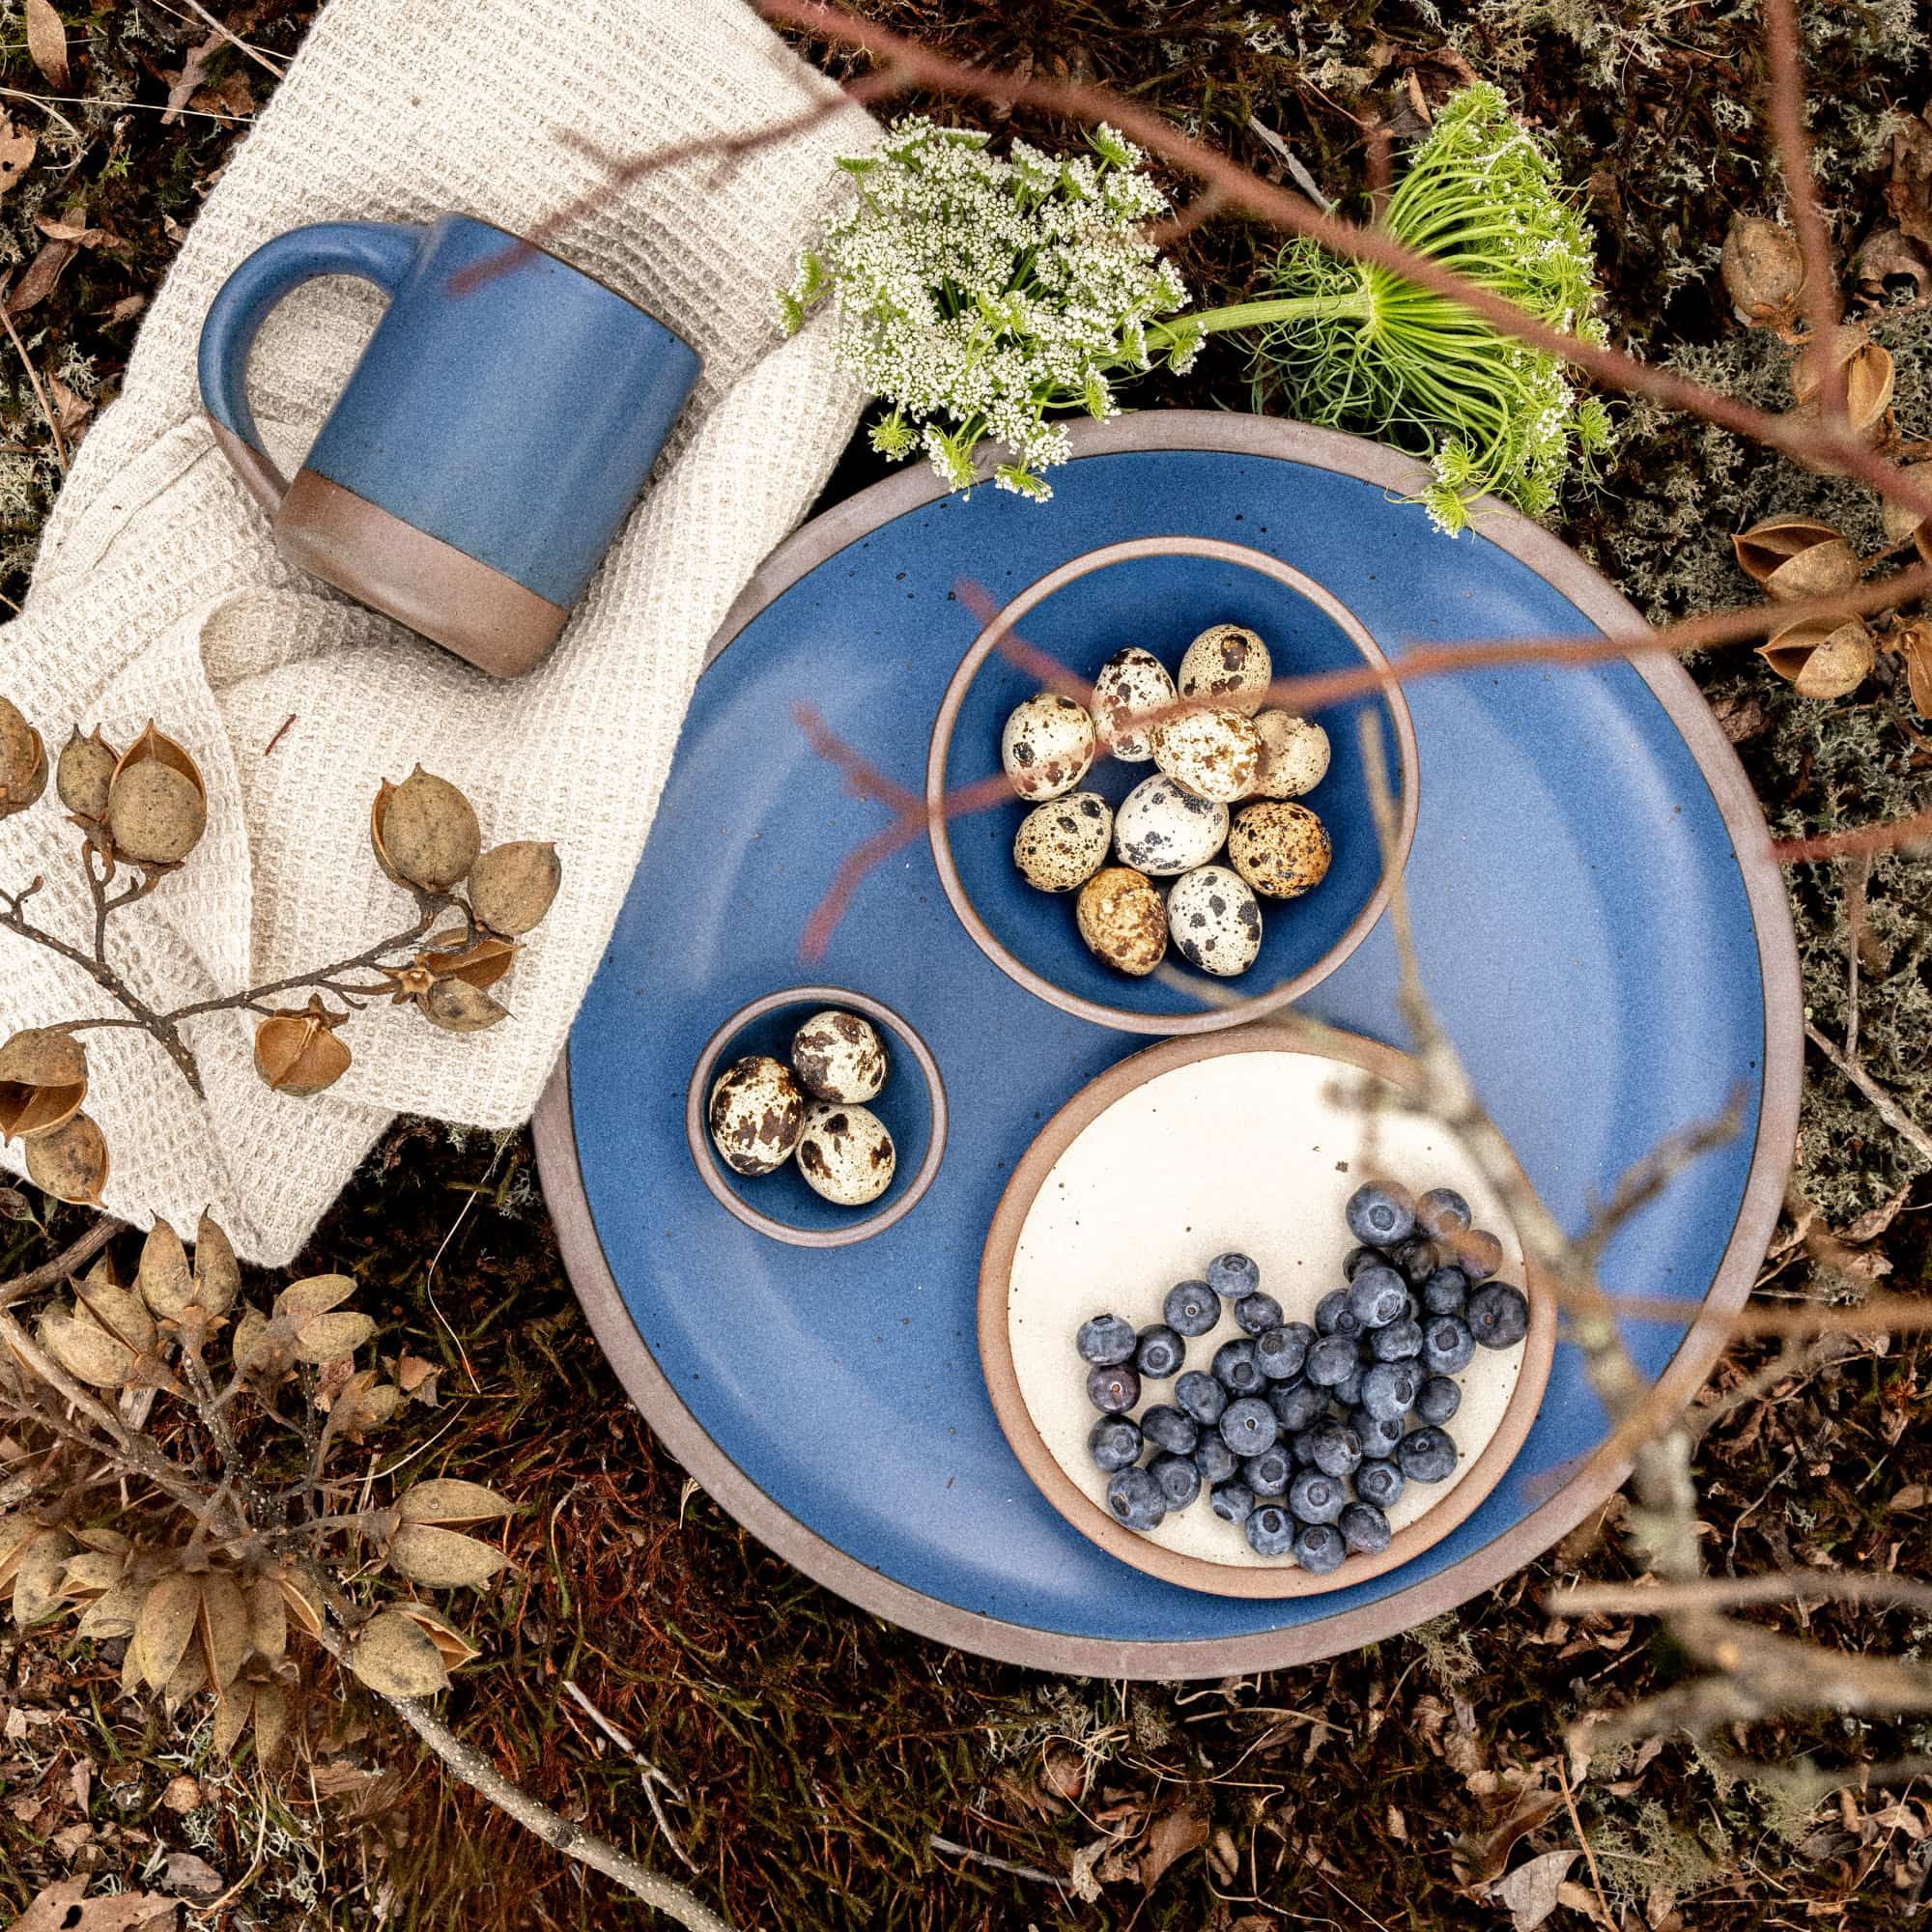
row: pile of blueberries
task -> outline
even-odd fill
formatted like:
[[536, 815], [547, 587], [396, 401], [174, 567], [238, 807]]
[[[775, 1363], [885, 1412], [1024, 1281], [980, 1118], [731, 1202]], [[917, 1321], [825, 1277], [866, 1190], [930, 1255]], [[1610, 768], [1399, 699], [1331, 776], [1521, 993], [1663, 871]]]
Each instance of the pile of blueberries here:
[[[1458, 1452], [1444, 1427], [1461, 1406], [1460, 1375], [1479, 1346], [1508, 1350], [1525, 1338], [1530, 1309], [1520, 1290], [1492, 1279], [1503, 1258], [1495, 1236], [1473, 1227], [1466, 1200], [1443, 1187], [1412, 1199], [1397, 1187], [1359, 1187], [1347, 1203], [1346, 1223], [1358, 1243], [1343, 1264], [1348, 1283], [1321, 1297], [1314, 1322], [1285, 1321], [1279, 1302], [1262, 1291], [1258, 1264], [1236, 1251], [1216, 1256], [1201, 1280], [1181, 1281], [1166, 1294], [1162, 1321], [1140, 1329], [1110, 1312], [1084, 1321], [1075, 1338], [1093, 1405], [1102, 1412], [1089, 1435], [1089, 1453], [1109, 1478], [1107, 1506], [1123, 1526], [1145, 1533], [1208, 1491], [1214, 1514], [1243, 1527], [1250, 1548], [1266, 1558], [1291, 1553], [1313, 1574], [1333, 1573], [1349, 1554], [1381, 1551], [1393, 1535], [1386, 1513], [1410, 1482], [1438, 1483], [1454, 1472]], [[1183, 1369], [1187, 1341], [1214, 1330], [1227, 1301], [1243, 1335], [1215, 1350], [1210, 1373]], [[1151, 1406], [1133, 1419], [1146, 1381], [1175, 1378], [1172, 1403]]]

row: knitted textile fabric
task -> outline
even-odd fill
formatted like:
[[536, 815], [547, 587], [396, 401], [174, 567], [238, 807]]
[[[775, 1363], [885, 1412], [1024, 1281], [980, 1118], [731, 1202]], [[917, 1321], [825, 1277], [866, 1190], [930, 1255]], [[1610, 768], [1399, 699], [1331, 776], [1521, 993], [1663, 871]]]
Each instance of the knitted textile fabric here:
[[[86, 1034], [95, 1115], [113, 1154], [106, 1206], [141, 1226], [161, 1215], [185, 1233], [211, 1204], [242, 1253], [270, 1265], [287, 1263], [396, 1111], [505, 1127], [529, 1115], [601, 955], [643, 844], [707, 640], [760, 558], [806, 513], [852, 429], [861, 400], [837, 370], [824, 324], [781, 343], [773, 303], [825, 202], [834, 155], [868, 144], [872, 124], [845, 108], [773, 146], [648, 171], [575, 222], [550, 245], [675, 327], [705, 358], [702, 377], [655, 477], [551, 658], [526, 679], [498, 683], [292, 568], [273, 550], [266, 518], [215, 450], [195, 385], [196, 340], [211, 298], [233, 268], [262, 242], [305, 222], [360, 218], [420, 222], [458, 210], [522, 233], [607, 179], [599, 156], [639, 155], [799, 117], [829, 89], [735, 0], [330, 0], [276, 95], [211, 194], [143, 327], [121, 396], [87, 435], [46, 530], [25, 613], [0, 630], [0, 685], [57, 753], [74, 723], [125, 747], [151, 716], [196, 757], [209, 786], [209, 830], [186, 866], [109, 926], [114, 964], [153, 1006], [167, 1009], [344, 957], [413, 923], [413, 902], [379, 872], [367, 839], [372, 796], [418, 763], [463, 787], [476, 805], [486, 842], [549, 838], [562, 855], [563, 890], [497, 994], [514, 1016], [482, 1036], [440, 1034], [409, 1008], [372, 1007], [344, 1031], [355, 1064], [335, 1088], [309, 1100], [272, 1094], [252, 1070], [253, 1018], [226, 1012], [187, 1024], [207, 1094], [199, 1100], [157, 1042], [130, 1028]], [[329, 278], [299, 289], [270, 317], [253, 355], [249, 392], [270, 452], [292, 473], [380, 315], [382, 298], [364, 283]], [[41, 805], [0, 825], [0, 885], [46, 879], [29, 908], [38, 924], [83, 943], [93, 923], [71, 829], [50, 790]], [[48, 952], [0, 932], [0, 1033], [114, 1009], [85, 976]]]

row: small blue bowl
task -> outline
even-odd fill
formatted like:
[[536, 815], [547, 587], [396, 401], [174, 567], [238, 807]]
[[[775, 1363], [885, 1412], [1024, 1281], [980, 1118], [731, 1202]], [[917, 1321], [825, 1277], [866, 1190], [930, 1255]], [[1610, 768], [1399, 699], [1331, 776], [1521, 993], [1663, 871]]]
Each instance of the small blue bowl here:
[[[948, 1107], [943, 1078], [931, 1050], [903, 1018], [880, 1002], [847, 988], [802, 985], [768, 993], [734, 1012], [706, 1041], [692, 1074], [687, 1096], [687, 1139], [699, 1175], [712, 1195], [740, 1221], [772, 1238], [797, 1246], [826, 1248], [847, 1245], [884, 1232], [910, 1211], [935, 1179], [944, 1155], [948, 1130]], [[894, 1179], [882, 1197], [863, 1208], [840, 1207], [812, 1191], [792, 1161], [771, 1175], [741, 1176], [719, 1156], [706, 1122], [710, 1091], [719, 1074], [742, 1057], [764, 1054], [789, 1065], [792, 1037], [805, 1021], [828, 1008], [847, 1009], [868, 1019], [881, 1035], [890, 1062], [886, 1085], [867, 1105], [891, 1132], [896, 1155]]]
[[[1218, 539], [1173, 536], [1125, 541], [1078, 555], [1034, 582], [992, 619], [963, 658], [941, 703], [929, 750], [926, 789], [936, 867], [952, 905], [975, 943], [1014, 980], [1068, 1013], [1122, 1031], [1158, 1035], [1203, 1033], [1241, 1024], [1290, 1004], [1338, 968], [1373, 928], [1407, 858], [1418, 813], [1419, 762], [1413, 723], [1401, 688], [1393, 682], [1309, 712], [1330, 738], [1328, 774], [1305, 800], [1327, 828], [1335, 855], [1324, 881], [1299, 899], [1263, 901], [1264, 938], [1257, 961], [1239, 978], [1209, 981], [1169, 961], [1144, 980], [1109, 969], [1087, 949], [1078, 932], [1071, 895], [1048, 895], [1029, 886], [1015, 867], [1010, 847], [1022, 813], [1021, 801], [949, 820], [941, 807], [947, 793], [1001, 774], [1000, 736], [1010, 711], [1041, 689], [1041, 679], [1001, 650], [1013, 634], [1090, 683], [1116, 649], [1137, 643], [1175, 671], [1190, 640], [1211, 625], [1233, 622], [1254, 630], [1268, 645], [1276, 677], [1389, 668], [1385, 655], [1354, 614], [1320, 583], [1272, 556]], [[1394, 851], [1384, 867], [1360, 737], [1364, 718], [1377, 720], [1401, 815]], [[1122, 762], [1102, 753], [1081, 784], [1116, 806], [1154, 766]]]

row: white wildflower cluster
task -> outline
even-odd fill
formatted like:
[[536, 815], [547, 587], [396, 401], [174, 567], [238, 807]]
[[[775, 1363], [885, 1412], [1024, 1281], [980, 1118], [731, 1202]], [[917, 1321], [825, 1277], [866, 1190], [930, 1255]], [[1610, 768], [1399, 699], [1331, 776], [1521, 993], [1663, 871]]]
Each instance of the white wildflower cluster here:
[[922, 447], [946, 483], [964, 490], [976, 482], [978, 445], [990, 438], [1009, 453], [993, 473], [999, 487], [1043, 499], [1052, 493], [1040, 472], [1067, 457], [1067, 434], [1052, 417], [1078, 411], [1099, 419], [1115, 413], [1114, 372], [1139, 373], [1159, 354], [1185, 370], [1199, 345], [1199, 331], [1161, 323], [1186, 305], [1185, 286], [1141, 229], [1168, 210], [1165, 196], [1141, 170], [1142, 152], [1105, 126], [1091, 136], [1094, 156], [1062, 159], [1015, 139], [1004, 160], [987, 152], [988, 136], [914, 117], [897, 122], [878, 153], [840, 161], [855, 185], [852, 205], [829, 227], [822, 250], [808, 251], [779, 305], [787, 333], [798, 329], [812, 305], [829, 295], [838, 310], [840, 363], [891, 411], [871, 431], [873, 447], [896, 460]]

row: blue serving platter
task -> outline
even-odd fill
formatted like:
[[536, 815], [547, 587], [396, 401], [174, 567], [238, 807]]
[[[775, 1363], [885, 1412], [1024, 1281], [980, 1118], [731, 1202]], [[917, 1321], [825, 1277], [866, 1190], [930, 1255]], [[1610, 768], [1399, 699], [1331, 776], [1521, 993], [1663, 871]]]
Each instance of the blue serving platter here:
[[[641, 867], [537, 1122], [543, 1179], [572, 1277], [604, 1349], [659, 1435], [723, 1505], [805, 1571], [871, 1610], [941, 1639], [1010, 1661], [1098, 1675], [1206, 1676], [1295, 1663], [1391, 1634], [1488, 1588], [1556, 1541], [1623, 1479], [1576, 1349], [1559, 1345], [1541, 1413], [1510, 1473], [1459, 1528], [1402, 1569], [1321, 1597], [1258, 1602], [1201, 1594], [1130, 1570], [1085, 1540], [1036, 1491], [1000, 1433], [974, 1340], [980, 1249], [1013, 1166], [1052, 1113], [1143, 1040], [1061, 1011], [1009, 980], [967, 938], [922, 845], [902, 849], [865, 880], [820, 961], [802, 962], [799, 940], [843, 858], [886, 819], [808, 745], [793, 717], [801, 703], [915, 794], [941, 694], [980, 626], [957, 585], [975, 580], [997, 605], [1073, 555], [1137, 535], [1211, 535], [1277, 555], [1335, 593], [1395, 661], [1420, 643], [1638, 633], [1638, 614], [1548, 533], [1497, 506], [1460, 540], [1437, 535], [1412, 501], [1421, 468], [1358, 440], [1267, 420], [1175, 411], [1083, 427], [1044, 508], [986, 488], [963, 501], [919, 472], [872, 488], [811, 523], [768, 560], [727, 619], [697, 690]], [[1802, 1050], [1798, 972], [1782, 884], [1754, 798], [1710, 712], [1675, 661], [1652, 655], [1577, 669], [1531, 661], [1407, 686], [1420, 750], [1419, 814], [1406, 880], [1429, 985], [1489, 1104], [1547, 1202], [1574, 1226], [1658, 1140], [1744, 1097], [1744, 1130], [1621, 1230], [1603, 1264], [1611, 1291], [1681, 1300], [1684, 1322], [1631, 1324], [1634, 1352], [1682, 1401], [1701, 1382], [1769, 1242], [1792, 1151]], [[737, 1007], [807, 980], [873, 995], [899, 1012], [937, 1057], [951, 1115], [944, 1163], [917, 1208], [873, 1238], [828, 1251], [784, 1246], [739, 1223], [707, 1191], [685, 1142], [685, 1093], [705, 1040]], [[1401, 1048], [1394, 952], [1383, 922], [1300, 1009]]]

